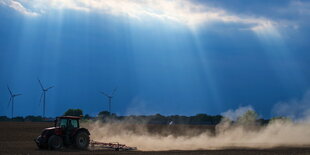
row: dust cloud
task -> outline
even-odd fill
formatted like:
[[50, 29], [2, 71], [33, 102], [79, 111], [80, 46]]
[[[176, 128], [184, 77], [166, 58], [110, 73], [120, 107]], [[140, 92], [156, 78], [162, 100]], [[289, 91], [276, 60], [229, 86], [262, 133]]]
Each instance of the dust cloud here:
[[[245, 148], [266, 148], [296, 146], [301, 147], [310, 145], [310, 126], [308, 114], [309, 109], [301, 107], [303, 118], [296, 121], [293, 119], [273, 119], [267, 124], [262, 124], [257, 122], [258, 116], [250, 105], [246, 107], [242, 107], [236, 110], [230, 110], [222, 114], [224, 118], [217, 126], [199, 126], [194, 128], [189, 125], [179, 125], [175, 124], [171, 125], [150, 125], [146, 123], [134, 123], [131, 121], [124, 121], [118, 122], [112, 121], [109, 123], [102, 123], [98, 121], [91, 123], [84, 123], [83, 125], [89, 129], [91, 133], [91, 139], [104, 142], [117, 142], [138, 148], [139, 150], [148, 151], [179, 150], [196, 150], [201, 149], [210, 150], [215, 149], [236, 148], [240, 147]], [[294, 113], [298, 113], [295, 106], [299, 105], [303, 107], [310, 105], [310, 92], [307, 92], [303, 98], [299, 100], [293, 100], [293, 105], [295, 105]], [[282, 102], [275, 106], [282, 112], [291, 104], [288, 102]], [[284, 108], [279, 107], [284, 106]]]
[[[301, 146], [310, 145], [310, 124], [304, 123], [294, 123], [289, 121], [277, 120], [273, 121], [267, 125], [263, 126], [257, 125], [244, 125], [224, 120], [214, 128], [215, 132], [212, 129], [203, 131], [197, 134], [195, 129], [190, 129], [185, 126], [181, 127], [185, 131], [185, 134], [178, 135], [174, 134], [164, 134], [150, 132], [147, 124], [127, 124], [126, 122], [110, 123], [103, 123], [97, 122], [85, 124], [91, 133], [91, 139], [104, 142], [117, 142], [131, 146], [138, 147], [139, 150], [148, 151], [173, 150], [187, 150], [210, 149], [221, 149], [237, 147], [260, 148], [267, 148], [283, 146]], [[169, 125], [166, 129], [168, 133], [172, 133], [169, 130]]]

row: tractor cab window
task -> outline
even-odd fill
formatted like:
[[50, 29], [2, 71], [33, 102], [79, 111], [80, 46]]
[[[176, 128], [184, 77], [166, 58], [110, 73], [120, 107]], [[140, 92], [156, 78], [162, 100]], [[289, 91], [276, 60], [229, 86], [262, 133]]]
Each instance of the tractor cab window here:
[[74, 128], [78, 128], [78, 120], [74, 119], [70, 119], [69, 123], [70, 123], [71, 121], [71, 125], [69, 124], [67, 125], [70, 126], [68, 125], [72, 126]]
[[57, 126], [61, 127], [62, 128], [66, 128], [67, 126], [67, 119], [60, 119], [58, 122]]

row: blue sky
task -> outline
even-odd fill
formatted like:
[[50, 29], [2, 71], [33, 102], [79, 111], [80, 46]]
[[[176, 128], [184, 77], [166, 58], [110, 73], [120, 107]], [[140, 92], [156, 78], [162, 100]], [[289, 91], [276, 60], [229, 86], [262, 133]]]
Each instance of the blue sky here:
[[[0, 103], [0, 115], [10, 115], [9, 96], [6, 86], [8, 84], [14, 92], [24, 94], [15, 99], [15, 115], [42, 115], [42, 106], [39, 102], [41, 92], [37, 77], [47, 86], [56, 85], [47, 94], [47, 116], [61, 115], [67, 108], [81, 108], [86, 113], [94, 115], [103, 110], [107, 110], [107, 99], [97, 91], [112, 92], [114, 88], [118, 87], [112, 106], [112, 111], [120, 115], [161, 113], [167, 115], [175, 114], [192, 115], [197, 113], [218, 114], [228, 110], [250, 105], [264, 118], [275, 116], [275, 108], [281, 103], [302, 98], [310, 88], [310, 46], [308, 42], [310, 34], [309, 24], [310, 10], [310, 2], [301, 0], [265, 1], [253, 1], [239, 0], [229, 1], [203, 0], [151, 0], [147, 1], [137, 0], [121, 0], [115, 1], [101, 0], [52, 0], [48, 1], [32, 0], [0, 0]], [[309, 101], [301, 103], [309, 106]]]

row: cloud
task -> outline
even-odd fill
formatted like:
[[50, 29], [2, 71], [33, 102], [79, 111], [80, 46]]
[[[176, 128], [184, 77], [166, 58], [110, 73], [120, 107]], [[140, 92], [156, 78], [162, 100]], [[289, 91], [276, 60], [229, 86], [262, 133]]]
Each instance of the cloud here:
[[285, 102], [280, 102], [276, 104], [275, 105], [273, 109], [273, 113], [279, 116], [286, 116], [296, 120], [300, 120], [305, 121], [310, 120], [310, 91], [307, 91], [303, 96], [302, 98], [298, 99], [293, 99], [289, 101]]
[[310, 15], [310, 2], [305, 2], [294, 0], [296, 1], [292, 1], [290, 5], [291, 9], [291, 10], [295, 10], [295, 12], [296, 12], [300, 15]]
[[31, 16], [37, 16], [38, 14], [38, 13], [30, 11], [23, 6], [20, 2], [12, 0], [0, 0], [0, 4], [5, 5], [6, 5], [19, 12], [26, 15]]
[[[141, 0], [118, 0], [116, 1], [110, 0], [51, 0], [47, 1], [37, 0], [28, 1], [20, 0], [37, 10], [45, 10], [40, 12], [46, 12], [51, 9], [68, 9], [80, 11], [94, 11], [117, 16], [126, 16], [137, 19], [141, 20], [145, 19], [154, 18], [162, 20], [166, 20], [184, 24], [191, 27], [196, 27], [204, 23], [220, 22], [227, 23], [233, 23], [244, 24], [249, 25], [250, 29], [259, 27], [260, 28], [269, 28], [263, 25], [267, 23], [275, 23], [265, 18], [250, 17], [242, 15], [233, 14], [228, 12], [223, 9], [209, 6], [207, 4], [197, 3], [187, 0], [147, 0], [149, 1]], [[9, 0], [7, 0], [5, 4], [24, 14], [29, 15], [35, 15], [40, 14], [37, 12], [32, 12], [25, 8], [20, 2]]]

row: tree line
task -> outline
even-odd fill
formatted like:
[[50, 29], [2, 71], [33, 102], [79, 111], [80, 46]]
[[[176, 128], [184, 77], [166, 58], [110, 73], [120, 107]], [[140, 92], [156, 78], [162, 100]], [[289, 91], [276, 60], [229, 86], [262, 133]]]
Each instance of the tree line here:
[[[123, 121], [135, 123], [159, 124], [180, 124], [203, 125], [216, 125], [222, 121], [224, 117], [220, 115], [210, 115], [201, 113], [193, 116], [189, 116], [175, 115], [165, 116], [160, 114], [148, 115], [139, 115], [119, 116], [113, 113], [111, 114], [107, 111], [103, 111], [99, 112], [97, 116], [94, 117], [87, 114], [83, 116], [83, 110], [79, 109], [69, 109], [62, 115], [67, 116], [79, 116], [82, 120], [86, 121], [91, 120], [96, 121], [98, 120], [104, 122], [119, 121]], [[0, 116], [0, 121], [28, 121], [35, 122], [48, 121], [52, 121], [56, 118], [44, 118], [40, 116], [34, 116], [30, 115], [25, 117], [19, 117], [9, 118], [5, 116]], [[238, 122], [256, 122], [262, 124], [267, 124], [270, 120], [260, 119], [255, 111], [251, 111], [246, 112], [242, 117], [238, 118]], [[276, 118], [272, 118], [271, 120], [275, 119], [288, 119], [283, 117]]]

